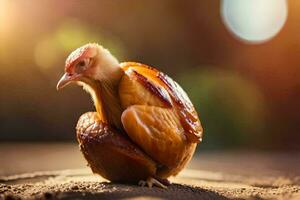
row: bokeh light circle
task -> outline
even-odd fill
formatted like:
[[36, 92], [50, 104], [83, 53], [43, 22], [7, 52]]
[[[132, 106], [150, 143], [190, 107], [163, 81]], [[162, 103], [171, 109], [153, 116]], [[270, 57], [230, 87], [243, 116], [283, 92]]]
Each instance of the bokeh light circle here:
[[221, 14], [224, 22], [226, 26], [234, 35], [243, 40], [254, 43], [260, 43], [270, 39], [276, 35], [281, 29], [285, 23], [288, 13], [288, 6], [286, 0], [222, 0], [221, 9]]

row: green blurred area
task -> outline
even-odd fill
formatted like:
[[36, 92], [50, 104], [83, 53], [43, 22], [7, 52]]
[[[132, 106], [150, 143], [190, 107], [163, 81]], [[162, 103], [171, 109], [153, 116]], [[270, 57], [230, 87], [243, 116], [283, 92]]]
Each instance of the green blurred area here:
[[176, 79], [188, 94], [197, 109], [204, 129], [204, 140], [200, 147], [205, 149], [249, 148], [273, 149], [300, 149], [299, 137], [300, 84], [299, 80], [300, 64], [299, 56], [300, 46], [298, 22], [300, 17], [298, 3], [290, 2], [290, 15], [282, 32], [272, 40], [260, 45], [245, 44], [230, 35], [226, 29], [220, 16], [220, 0], [190, 1], [171, 0], [163, 1], [98, 1], [94, 0], [83, 3], [75, 1], [13, 1], [1, 0], [0, 20], [0, 141], [76, 141], [74, 128], [79, 116], [83, 113], [94, 109], [90, 97], [79, 88], [74, 86], [67, 89], [63, 92], [57, 92], [55, 86], [63, 71], [65, 58], [74, 49], [88, 42], [96, 42], [108, 49], [121, 61], [135, 61], [144, 63], [155, 67]]
[[57, 27], [57, 29], [47, 35], [36, 45], [35, 50], [35, 60], [37, 65], [41, 67], [48, 68], [53, 68], [62, 58], [58, 55], [64, 55], [85, 44], [92, 42], [98, 42], [106, 48], [110, 50], [110, 52], [118, 58], [122, 60], [124, 53], [124, 49], [118, 39], [111, 36], [106, 36], [101, 33], [103, 32], [95, 32], [90, 28], [79, 21], [75, 19], [66, 19], [63, 23]]
[[260, 144], [257, 141], [264, 139], [263, 133], [265, 124], [265, 117], [266, 107], [264, 97], [260, 90], [255, 84], [232, 70], [208, 70], [200, 70], [186, 73], [181, 75], [178, 80], [185, 89], [195, 106], [201, 119], [205, 131], [204, 142], [205, 147], [211, 149], [220, 148], [243, 147], [254, 147]]

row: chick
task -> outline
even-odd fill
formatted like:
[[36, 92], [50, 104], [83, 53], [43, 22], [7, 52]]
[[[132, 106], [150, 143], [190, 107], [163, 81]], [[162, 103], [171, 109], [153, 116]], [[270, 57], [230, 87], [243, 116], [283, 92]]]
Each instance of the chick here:
[[169, 77], [156, 69], [136, 62], [126, 62], [120, 63], [108, 50], [97, 44], [87, 44], [73, 51], [66, 60], [65, 73], [57, 84], [57, 89], [61, 89], [72, 81], [82, 86], [91, 95], [97, 112], [89, 112], [81, 116], [76, 127], [78, 141], [82, 152], [93, 172], [98, 174], [111, 181], [137, 183], [150, 186], [154, 185], [165, 188], [164, 179], [178, 174], [190, 160], [198, 143], [202, 140], [203, 130], [195, 108], [181, 87]]

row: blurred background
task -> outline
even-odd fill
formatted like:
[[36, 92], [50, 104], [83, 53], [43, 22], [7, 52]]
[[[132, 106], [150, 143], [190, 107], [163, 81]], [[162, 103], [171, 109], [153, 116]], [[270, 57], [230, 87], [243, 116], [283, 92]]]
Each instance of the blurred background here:
[[300, 1], [270, 0], [246, 0], [242, 1], [224, 0], [186, 0], [156, 0], [148, 1], [132, 0], [100, 1], [96, 0], [84, 1], [32, 0], [27, 1], [15, 0], [0, 0], [0, 142], [76, 142], [74, 128], [81, 113], [94, 110], [90, 96], [75, 85], [58, 92], [55, 87], [63, 71], [65, 58], [74, 49], [88, 42], [97, 42], [107, 48], [121, 61], [137, 61], [154, 66], [177, 80], [186, 91], [196, 107], [205, 131], [204, 139], [197, 149], [252, 149], [275, 150], [300, 150], [300, 38], [299, 33]]

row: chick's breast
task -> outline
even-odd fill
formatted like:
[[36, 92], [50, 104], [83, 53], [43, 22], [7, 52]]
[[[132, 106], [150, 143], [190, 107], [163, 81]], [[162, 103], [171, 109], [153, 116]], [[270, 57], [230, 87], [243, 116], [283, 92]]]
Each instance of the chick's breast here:
[[[177, 83], [174, 83], [172, 79], [166, 80], [159, 76], [164, 75], [155, 69], [138, 63], [128, 63], [122, 63], [121, 66], [125, 72], [120, 82], [119, 89], [119, 93], [121, 104], [124, 110], [121, 118], [123, 126], [131, 140], [136, 144], [154, 160], [161, 166], [157, 172], [160, 177], [167, 177], [171, 175], [175, 175], [183, 168], [193, 155], [197, 144], [202, 135], [202, 128], [196, 112], [193, 106], [186, 95]], [[179, 87], [180, 93], [176, 87]]]
[[99, 174], [108, 180], [122, 182], [134, 182], [145, 179], [156, 174], [156, 163], [148, 156], [143, 152], [134, 144], [131, 141], [121, 130], [117, 130], [102, 121], [101, 120], [96, 112], [89, 112], [82, 115], [79, 120], [76, 127], [77, 133], [77, 139], [82, 152], [93, 172]]

